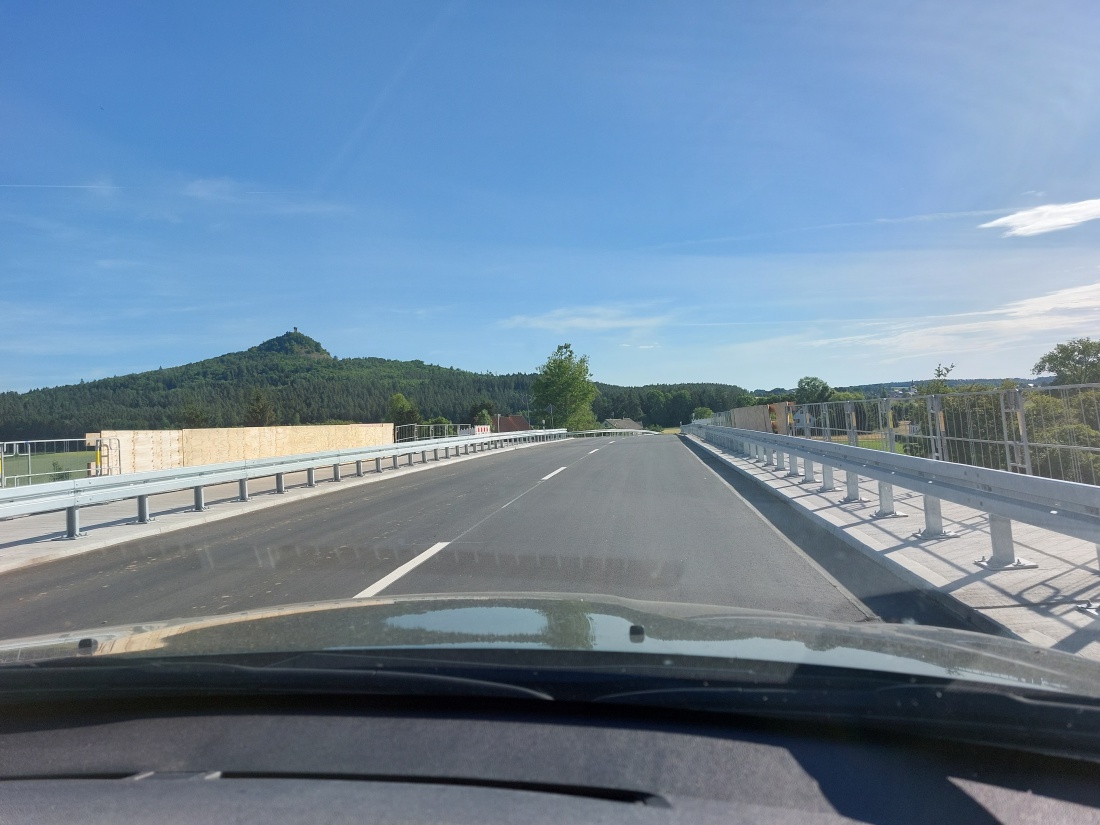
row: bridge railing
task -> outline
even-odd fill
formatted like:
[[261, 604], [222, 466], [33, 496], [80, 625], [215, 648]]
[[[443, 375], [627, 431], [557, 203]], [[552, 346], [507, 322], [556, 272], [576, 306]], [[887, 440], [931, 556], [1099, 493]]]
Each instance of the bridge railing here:
[[1014, 520], [1096, 543], [1100, 555], [1100, 494], [1094, 485], [967, 465], [812, 439], [696, 422], [685, 426], [683, 431], [786, 475], [802, 478], [802, 483], [817, 483], [816, 468], [821, 467], [821, 492], [837, 490], [833, 471], [845, 472], [846, 502], [860, 501], [860, 476], [878, 481], [879, 506], [875, 517], [896, 516], [893, 492], [894, 486], [923, 494], [925, 526], [918, 535], [929, 538], [950, 536], [943, 526], [941, 500], [950, 501], [988, 514], [992, 544], [992, 555], [981, 563], [990, 570], [1037, 566], [1015, 556], [1011, 525]]
[[364, 464], [373, 460], [375, 472], [381, 472], [384, 460], [396, 470], [401, 460], [412, 466], [418, 455], [421, 463], [427, 463], [429, 451], [437, 461], [442, 450], [445, 458], [456, 455], [501, 448], [509, 445], [559, 440], [570, 435], [559, 429], [444, 438], [373, 447], [269, 458], [167, 470], [66, 480], [0, 490], [0, 518], [60, 511], [66, 512], [66, 537], [80, 537], [80, 508], [136, 498], [138, 523], [150, 522], [149, 496], [192, 489], [194, 494], [194, 510], [206, 510], [204, 492], [207, 486], [236, 482], [239, 486], [239, 500], [247, 501], [249, 497], [248, 482], [253, 479], [275, 477], [276, 493], [285, 493], [285, 474], [306, 471], [308, 487], [316, 486], [316, 470], [331, 467], [332, 480], [341, 481], [343, 467], [354, 464], [356, 477], [365, 475]]
[[856, 446], [1100, 486], [1100, 383], [1017, 388], [812, 403], [779, 402], [719, 412], [703, 423], [832, 441]]

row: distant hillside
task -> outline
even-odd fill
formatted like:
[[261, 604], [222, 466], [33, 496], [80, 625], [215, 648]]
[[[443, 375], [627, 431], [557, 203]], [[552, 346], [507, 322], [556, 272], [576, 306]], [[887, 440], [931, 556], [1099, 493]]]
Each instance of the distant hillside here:
[[[207, 426], [241, 426], [253, 391], [260, 388], [273, 405], [278, 423], [288, 424], [333, 421], [377, 422], [385, 420], [389, 396], [399, 391], [416, 404], [425, 418], [444, 416], [453, 421], [468, 421], [471, 407], [487, 400], [495, 413], [524, 412], [534, 374], [491, 375], [422, 363], [374, 358], [335, 359], [315, 340], [294, 330], [246, 350], [180, 366], [23, 393], [0, 393], [0, 440], [76, 437], [103, 429], [169, 429], [201, 421]], [[741, 388], [715, 384], [669, 385], [635, 388], [600, 384], [601, 395], [594, 406], [598, 418], [627, 417], [668, 426], [687, 419], [696, 405], [728, 410]]]

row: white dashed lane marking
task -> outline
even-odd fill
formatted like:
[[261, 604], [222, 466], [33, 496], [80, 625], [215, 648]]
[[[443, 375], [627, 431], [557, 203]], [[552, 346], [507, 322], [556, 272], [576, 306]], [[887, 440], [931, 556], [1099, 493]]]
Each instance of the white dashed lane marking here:
[[355, 598], [368, 598], [375, 595], [429, 559], [447, 546], [451, 542], [439, 542], [404, 564], [356, 595]]

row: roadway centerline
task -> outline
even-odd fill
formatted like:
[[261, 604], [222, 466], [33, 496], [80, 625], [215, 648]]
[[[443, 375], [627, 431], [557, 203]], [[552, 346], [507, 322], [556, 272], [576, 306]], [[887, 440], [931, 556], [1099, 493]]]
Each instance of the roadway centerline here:
[[556, 475], [566, 469], [564, 466], [557, 469], [540, 479], [540, 481], [544, 481], [548, 480]]
[[356, 595], [354, 598], [370, 598], [423, 563], [447, 546], [451, 543], [446, 541], [437, 543], [401, 566]]
[[598, 448], [591, 450], [588, 454], [590, 455], [598, 451], [600, 449]]

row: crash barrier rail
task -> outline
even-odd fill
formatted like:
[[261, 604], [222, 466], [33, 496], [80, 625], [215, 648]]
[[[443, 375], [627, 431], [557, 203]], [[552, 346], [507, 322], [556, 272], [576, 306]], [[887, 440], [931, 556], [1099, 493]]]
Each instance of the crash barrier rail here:
[[683, 430], [721, 448], [747, 456], [749, 460], [792, 477], [802, 476], [802, 483], [816, 483], [815, 465], [821, 465], [821, 492], [835, 491], [834, 470], [846, 473], [846, 502], [860, 501], [859, 477], [866, 477], [878, 482], [879, 506], [874, 518], [899, 517], [894, 507], [894, 486], [923, 494], [925, 527], [915, 535], [924, 538], [944, 538], [953, 536], [943, 528], [941, 500], [953, 502], [988, 514], [992, 546], [990, 558], [979, 560], [979, 566], [995, 570], [1032, 568], [1038, 565], [1016, 556], [1012, 535], [1013, 520], [1096, 543], [1100, 562], [1100, 492], [1092, 485], [989, 469], [811, 439], [694, 422]]
[[846, 443], [850, 445], [1100, 486], [1100, 384], [1087, 384], [1017, 388], [813, 403], [781, 402], [720, 412], [705, 423]]
[[365, 476], [364, 463], [373, 459], [376, 472], [382, 472], [382, 461], [389, 461], [396, 470], [402, 458], [410, 467], [419, 453], [420, 463], [426, 463], [430, 451], [435, 461], [449, 456], [501, 448], [513, 444], [559, 440], [570, 436], [565, 430], [533, 430], [521, 432], [450, 438], [278, 457], [158, 471], [78, 479], [0, 490], [0, 518], [60, 511], [66, 511], [66, 537], [73, 539], [80, 537], [80, 508], [131, 499], [137, 499], [137, 524], [150, 523], [149, 496], [194, 489], [194, 511], [205, 511], [204, 487], [237, 481], [239, 485], [239, 501], [249, 500], [248, 482], [253, 479], [275, 477], [276, 493], [285, 493], [285, 474], [306, 471], [308, 487], [316, 486], [316, 469], [331, 466], [333, 481], [341, 481], [343, 465], [355, 464], [355, 476]]

